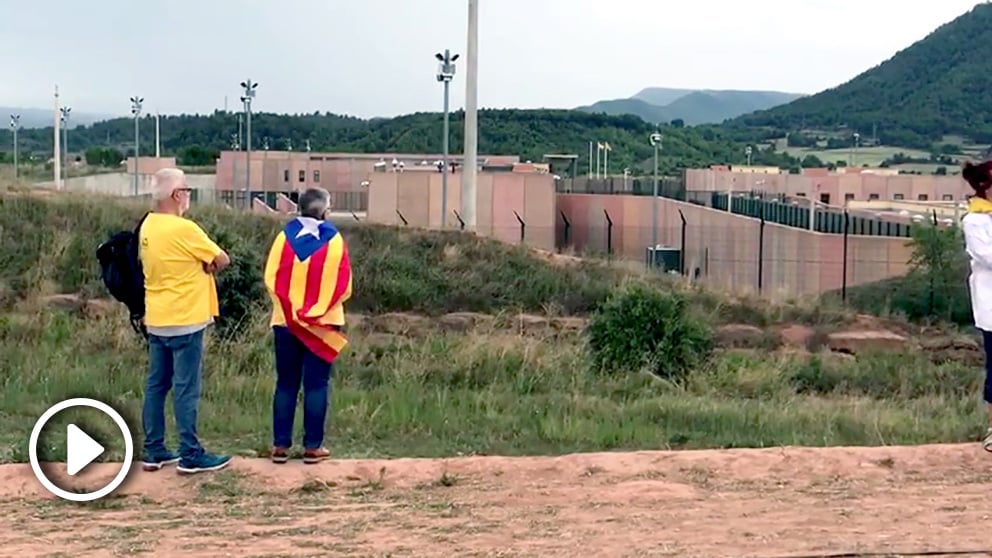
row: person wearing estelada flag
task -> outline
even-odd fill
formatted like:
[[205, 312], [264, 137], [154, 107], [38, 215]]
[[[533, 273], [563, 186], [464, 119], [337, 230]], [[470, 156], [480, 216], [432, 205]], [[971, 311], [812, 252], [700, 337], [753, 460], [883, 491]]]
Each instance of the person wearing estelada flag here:
[[347, 246], [340, 232], [327, 218], [330, 207], [330, 194], [322, 188], [309, 188], [298, 197], [299, 216], [288, 222], [274, 240], [265, 266], [265, 283], [273, 303], [271, 325], [273, 330], [277, 378], [273, 400], [273, 444], [271, 459], [281, 464], [289, 459], [297, 397], [302, 384], [303, 393], [303, 463], [318, 463], [331, 455], [323, 445], [325, 420], [335, 359], [349, 344], [343, 329], [345, 323], [344, 304], [352, 295], [352, 276]]
[[966, 247], [966, 251], [970, 259], [971, 272], [968, 282], [971, 298], [973, 317], [976, 327], [982, 334], [986, 360], [986, 372], [983, 395], [989, 417], [989, 421], [982, 447], [987, 451], [992, 452], [992, 200], [989, 199], [992, 188], [992, 160], [979, 164], [966, 163], [962, 171], [962, 176], [976, 193], [968, 199], [967, 212], [961, 221]]

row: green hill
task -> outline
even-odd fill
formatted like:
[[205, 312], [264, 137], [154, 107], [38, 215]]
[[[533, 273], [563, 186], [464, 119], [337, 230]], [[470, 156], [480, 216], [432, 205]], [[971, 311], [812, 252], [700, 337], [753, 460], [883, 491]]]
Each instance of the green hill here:
[[875, 128], [881, 144], [928, 148], [950, 134], [980, 143], [992, 143], [992, 5], [981, 3], [967, 13], [940, 27], [923, 39], [900, 51], [888, 60], [841, 85], [787, 104], [739, 117], [727, 124], [734, 128], [762, 128], [782, 133], [806, 129], [852, 133], [856, 131], [867, 139]]
[[[647, 138], [657, 129], [666, 136], [659, 166], [662, 172], [674, 172], [681, 168], [719, 163], [737, 163], [743, 160], [743, 148], [719, 130], [700, 130], [667, 125], [657, 126], [631, 115], [614, 116], [566, 110], [506, 110], [479, 110], [479, 153], [518, 155], [524, 160], [542, 162], [544, 154], [569, 153], [578, 155], [578, 173], [583, 174], [588, 170], [589, 142], [609, 142], [612, 147], [609, 160], [614, 173], [646, 164], [654, 153]], [[258, 112], [252, 116], [252, 149], [261, 150], [267, 142], [272, 150], [303, 149], [307, 139], [314, 151], [361, 152], [442, 152], [443, 120], [440, 113], [417, 113], [389, 119], [367, 120], [334, 114], [284, 115]], [[218, 111], [209, 115], [163, 115], [160, 124], [162, 153], [175, 156], [185, 165], [212, 165], [219, 150], [229, 149], [238, 130], [237, 114]], [[111, 167], [133, 152], [134, 121], [127, 118], [117, 118], [72, 130], [69, 135], [70, 152], [84, 152], [92, 148], [106, 148], [119, 151], [105, 158]], [[51, 155], [52, 131], [50, 127], [45, 129], [23, 130], [20, 135], [21, 154], [32, 153], [41, 161]], [[143, 155], [154, 154], [155, 126], [151, 116], [140, 121], [140, 147]], [[451, 153], [462, 151], [463, 112], [451, 114]], [[0, 130], [0, 150], [9, 151], [12, 142], [9, 129]]]

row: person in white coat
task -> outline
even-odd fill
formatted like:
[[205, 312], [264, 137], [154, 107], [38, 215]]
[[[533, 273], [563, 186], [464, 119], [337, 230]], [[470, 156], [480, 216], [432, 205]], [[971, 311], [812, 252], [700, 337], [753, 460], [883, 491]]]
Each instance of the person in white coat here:
[[989, 198], [992, 187], [992, 160], [978, 164], [966, 163], [962, 171], [962, 176], [976, 193], [968, 199], [967, 212], [961, 222], [971, 269], [969, 285], [974, 324], [982, 332], [986, 361], [986, 372], [983, 395], [989, 417], [989, 423], [983, 443], [983, 448], [992, 453], [992, 202]]

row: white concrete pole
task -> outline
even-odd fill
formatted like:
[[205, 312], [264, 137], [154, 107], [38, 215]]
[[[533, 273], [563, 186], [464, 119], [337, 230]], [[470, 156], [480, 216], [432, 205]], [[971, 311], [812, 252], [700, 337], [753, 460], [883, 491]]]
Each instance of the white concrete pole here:
[[467, 230], [475, 231], [477, 223], [476, 216], [477, 194], [477, 145], [478, 137], [477, 114], [478, 58], [478, 0], [468, 0], [468, 22], [466, 59], [466, 90], [464, 136], [464, 158], [462, 182], [462, 215]]

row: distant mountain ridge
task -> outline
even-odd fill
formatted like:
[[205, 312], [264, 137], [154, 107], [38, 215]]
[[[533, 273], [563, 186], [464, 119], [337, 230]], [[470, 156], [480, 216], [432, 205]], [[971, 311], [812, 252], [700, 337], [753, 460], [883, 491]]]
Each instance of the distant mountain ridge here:
[[666, 123], [676, 120], [682, 120], [686, 125], [715, 124], [750, 113], [789, 103], [806, 95], [803, 94], [774, 91], [687, 89], [650, 87], [642, 90], [630, 98], [599, 101], [591, 105], [577, 107], [577, 110], [594, 113], [605, 113], [610, 115], [633, 114], [651, 123]]
[[[47, 109], [12, 107], [0, 107], [0, 122], [5, 128], [10, 126], [11, 115], [20, 115], [20, 126], [25, 129], [36, 128], [44, 128], [54, 125], [54, 107]], [[82, 125], [90, 125], [97, 122], [118, 117], [119, 115], [80, 112], [70, 111], [69, 124], [70, 129]]]

